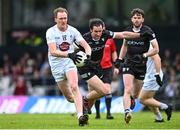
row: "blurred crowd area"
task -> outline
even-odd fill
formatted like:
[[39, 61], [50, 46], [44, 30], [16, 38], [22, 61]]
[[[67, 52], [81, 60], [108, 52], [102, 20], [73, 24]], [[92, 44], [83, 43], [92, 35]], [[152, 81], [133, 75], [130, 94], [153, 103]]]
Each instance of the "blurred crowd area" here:
[[[19, 95], [43, 96], [57, 96], [62, 94], [58, 91], [57, 86], [51, 74], [50, 68], [48, 62], [47, 55], [44, 55], [44, 54], [40, 52], [32, 56], [30, 53], [26, 53], [21, 57], [15, 61], [14, 62], [10, 55], [6, 54], [3, 55], [2, 60], [2, 64], [0, 68], [0, 96]], [[176, 104], [180, 104], [180, 53], [178, 53], [174, 56], [172, 55], [170, 50], [166, 49], [161, 57], [162, 59], [162, 67], [164, 74], [164, 83], [163, 87], [160, 88], [156, 95], [156, 97], [169, 102]], [[119, 76], [114, 77], [114, 79], [112, 83], [112, 92], [114, 96], [122, 96], [123, 94], [124, 87], [121, 74], [117, 75]], [[82, 95], [84, 95], [88, 92], [87, 89], [87, 83], [79, 78], [79, 84]]]

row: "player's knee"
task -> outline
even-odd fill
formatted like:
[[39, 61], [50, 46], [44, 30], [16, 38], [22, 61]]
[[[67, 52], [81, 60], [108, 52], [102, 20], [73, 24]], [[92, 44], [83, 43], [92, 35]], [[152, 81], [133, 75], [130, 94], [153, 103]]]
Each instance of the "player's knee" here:
[[74, 103], [74, 102], [73, 98], [67, 98], [68, 103], [69, 102]]
[[145, 99], [141, 97], [138, 98], [139, 102], [143, 104], [145, 101]]
[[134, 95], [131, 96], [135, 99], [139, 98], [138, 97], [138, 94]]
[[78, 88], [78, 85], [76, 84], [70, 84], [71, 90], [74, 92], [76, 92]]
[[108, 95], [110, 92], [110, 87], [109, 87], [106, 85], [104, 85], [103, 88], [103, 93], [104, 95]]
[[74, 102], [73, 95], [70, 94], [65, 96], [68, 102], [69, 102], [73, 103]]

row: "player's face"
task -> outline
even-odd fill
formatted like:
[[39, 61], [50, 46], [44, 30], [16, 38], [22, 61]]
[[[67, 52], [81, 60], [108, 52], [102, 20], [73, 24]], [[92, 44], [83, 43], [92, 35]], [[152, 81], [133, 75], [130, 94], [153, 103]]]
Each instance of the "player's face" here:
[[141, 26], [142, 26], [143, 22], [144, 22], [144, 18], [141, 16], [143, 15], [135, 14], [131, 19], [133, 26], [135, 26], [137, 28]]
[[102, 25], [98, 26], [93, 26], [93, 28], [89, 31], [91, 31], [91, 35], [93, 39], [97, 41], [100, 40], [100, 39], [102, 35], [103, 29]]
[[59, 29], [63, 31], [66, 30], [67, 26], [67, 16], [66, 12], [58, 12], [57, 15], [56, 19], [55, 17], [55, 22], [56, 22]]

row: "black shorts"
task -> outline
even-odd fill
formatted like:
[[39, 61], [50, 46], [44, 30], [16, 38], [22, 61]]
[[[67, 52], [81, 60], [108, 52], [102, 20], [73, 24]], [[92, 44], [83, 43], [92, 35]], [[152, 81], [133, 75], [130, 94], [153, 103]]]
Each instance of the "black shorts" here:
[[103, 76], [102, 67], [101, 69], [100, 65], [94, 65], [92, 66], [88, 66], [80, 67], [79, 66], [78, 71], [82, 79], [87, 80], [88, 80], [95, 75], [96, 75], [101, 79]]
[[144, 80], [146, 72], [146, 65], [140, 65], [130, 64], [132, 65], [128, 64], [124, 64], [123, 68], [122, 69], [122, 73], [125, 74], [129, 74], [134, 75], [135, 78], [139, 80]]
[[103, 69], [103, 74], [102, 81], [105, 83], [111, 84], [112, 80], [113, 74], [112, 66], [111, 68]]

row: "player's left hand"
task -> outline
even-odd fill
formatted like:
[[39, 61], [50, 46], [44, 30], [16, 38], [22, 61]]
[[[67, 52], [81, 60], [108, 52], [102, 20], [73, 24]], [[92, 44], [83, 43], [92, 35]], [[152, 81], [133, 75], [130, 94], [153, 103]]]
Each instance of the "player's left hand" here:
[[156, 77], [156, 81], [159, 86], [162, 86], [163, 84], [162, 80], [161, 79], [159, 74], [156, 74], [155, 77]]
[[142, 62], [146, 61], [147, 57], [146, 56], [145, 58], [143, 54], [137, 54], [133, 56], [133, 62], [138, 63], [144, 63]]
[[83, 56], [78, 55], [77, 52], [72, 52], [74, 53], [68, 53], [68, 57], [73, 60], [74, 63], [79, 60], [81, 60], [81, 57]]
[[121, 65], [124, 61], [125, 60], [119, 59], [117, 58], [115, 62], [114, 63], [115, 68], [118, 68], [119, 69]]

